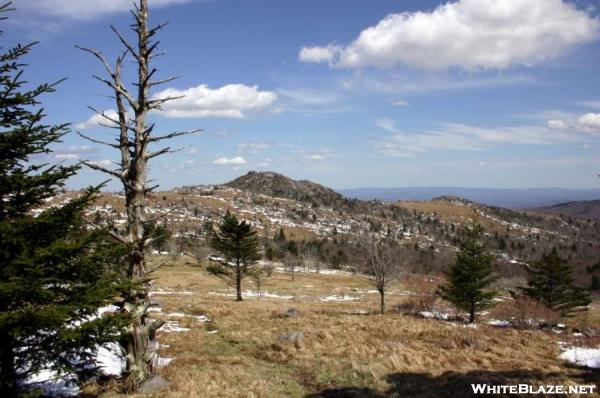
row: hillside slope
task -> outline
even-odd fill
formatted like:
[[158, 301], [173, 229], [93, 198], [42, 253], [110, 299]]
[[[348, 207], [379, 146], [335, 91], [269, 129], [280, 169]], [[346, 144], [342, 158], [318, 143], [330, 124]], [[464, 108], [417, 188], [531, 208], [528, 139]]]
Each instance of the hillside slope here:
[[556, 205], [536, 208], [530, 210], [541, 213], [552, 214], [569, 217], [600, 220], [600, 200], [592, 200], [590, 201], [577, 201], [562, 203]]
[[251, 171], [224, 185], [229, 187], [247, 191], [257, 194], [261, 194], [273, 197], [283, 198], [295, 200], [303, 202], [311, 202], [320, 205], [331, 206], [345, 202], [343, 196], [331, 189], [307, 180], [294, 180], [281, 174], [274, 172], [259, 172]]

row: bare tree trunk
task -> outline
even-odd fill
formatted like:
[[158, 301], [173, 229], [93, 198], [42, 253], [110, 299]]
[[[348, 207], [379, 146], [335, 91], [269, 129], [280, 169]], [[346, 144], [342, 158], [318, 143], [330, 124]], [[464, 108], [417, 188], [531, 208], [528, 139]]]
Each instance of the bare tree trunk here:
[[238, 262], [238, 264], [236, 264], [236, 292], [237, 296], [236, 301], [243, 301], [241, 289], [241, 279], [242, 281], [241, 267]]
[[385, 291], [380, 291], [380, 312], [382, 315], [385, 314]]
[[469, 323], [473, 323], [475, 320], [475, 303], [473, 302], [472, 301], [470, 305], [469, 318]]
[[[123, 332], [121, 338], [121, 344], [125, 352], [126, 364], [126, 373], [130, 390], [135, 390], [139, 384], [151, 375], [151, 360], [155, 346], [154, 341], [155, 331], [165, 323], [161, 320], [148, 322], [147, 311], [151, 304], [148, 294], [150, 273], [146, 266], [145, 250], [154, 240], [145, 235], [144, 228], [147, 223], [156, 220], [147, 220], [145, 216], [146, 195], [157, 187], [148, 187], [148, 160], [172, 151], [168, 147], [149, 153], [149, 144], [193, 132], [175, 132], [160, 136], [153, 136], [154, 124], [147, 125], [147, 115], [150, 110], [160, 110], [163, 103], [176, 98], [169, 97], [151, 100], [150, 87], [168, 82], [175, 79], [151, 80], [157, 70], [149, 68], [150, 60], [155, 56], [158, 42], [149, 41], [165, 24], [148, 29], [148, 0], [139, 0], [132, 13], [134, 17], [133, 31], [136, 33], [137, 45], [133, 46], [113, 26], [112, 28], [125, 50], [117, 59], [114, 71], [109, 65], [103, 54], [96, 50], [85, 48], [79, 48], [93, 55], [101, 61], [110, 78], [94, 77], [107, 85], [113, 90], [119, 118], [96, 111], [101, 116], [120, 133], [118, 143], [111, 143], [88, 137], [79, 133], [83, 137], [95, 143], [106, 145], [119, 150], [121, 157], [120, 168], [112, 170], [91, 162], [84, 162], [88, 167], [101, 171], [119, 179], [124, 186], [127, 221], [126, 230], [119, 233], [114, 231], [113, 236], [130, 248], [125, 274], [131, 283], [132, 288], [124, 294], [121, 310], [131, 316], [131, 322]], [[121, 80], [121, 71], [124, 60], [129, 56], [133, 58], [137, 68], [137, 81], [135, 85], [135, 95], [128, 90]], [[127, 114], [127, 107], [132, 109], [133, 117]]]

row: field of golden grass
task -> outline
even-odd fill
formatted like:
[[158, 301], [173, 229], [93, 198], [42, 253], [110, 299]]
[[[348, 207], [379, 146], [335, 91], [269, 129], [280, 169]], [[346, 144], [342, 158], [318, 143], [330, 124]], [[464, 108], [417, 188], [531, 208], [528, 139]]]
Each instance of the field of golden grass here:
[[[159, 332], [160, 355], [175, 359], [158, 371], [172, 383], [169, 390], [159, 395], [166, 397], [454, 397], [471, 396], [470, 383], [547, 385], [600, 384], [600, 373], [570, 366], [558, 359], [560, 334], [538, 331], [522, 331], [479, 324], [474, 328], [459, 324], [398, 314], [392, 307], [406, 299], [409, 286], [393, 284], [388, 300], [389, 313], [377, 315], [378, 297], [365, 277], [349, 275], [323, 275], [296, 273], [293, 282], [289, 274], [276, 272], [263, 284], [268, 293], [293, 298], [250, 298], [236, 303], [225, 283], [193, 265], [191, 260], [179, 259], [176, 265], [166, 266], [157, 271], [153, 289], [162, 292], [153, 297], [162, 304], [162, 317], [179, 320], [179, 326], [191, 329], [185, 332]], [[301, 331], [305, 336], [300, 342], [281, 342], [278, 337], [291, 331]], [[191, 316], [170, 318], [165, 314], [208, 315], [210, 322], [202, 322]], [[288, 308], [296, 308], [301, 316], [288, 318], [280, 315]], [[321, 301], [330, 296], [360, 298], [354, 301]], [[255, 285], [245, 279], [244, 290], [253, 290]], [[106, 397], [123, 396], [109, 390], [101, 394]], [[590, 320], [599, 320], [595, 313]]]

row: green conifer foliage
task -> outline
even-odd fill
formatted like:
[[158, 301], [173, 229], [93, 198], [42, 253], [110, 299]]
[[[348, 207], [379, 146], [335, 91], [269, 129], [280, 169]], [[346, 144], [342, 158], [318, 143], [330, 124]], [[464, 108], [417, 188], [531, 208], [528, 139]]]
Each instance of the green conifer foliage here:
[[493, 258], [486, 250], [482, 241], [483, 229], [480, 225], [474, 224], [466, 229], [463, 240], [460, 245], [455, 262], [446, 273], [447, 279], [446, 284], [440, 287], [438, 293], [442, 298], [456, 306], [457, 308], [469, 312], [469, 323], [475, 322], [476, 313], [492, 306], [496, 292], [490, 289], [491, 284], [496, 280], [492, 264]]
[[525, 268], [528, 273], [528, 286], [522, 289], [525, 294], [541, 302], [549, 308], [560, 312], [562, 316], [567, 316], [577, 311], [586, 309], [591, 300], [589, 294], [582, 289], [574, 285], [573, 268], [559, 256], [556, 247], [549, 252], [543, 255], [539, 261]]
[[211, 247], [218, 251], [223, 256], [224, 261], [212, 265], [208, 267], [209, 272], [220, 277], [236, 288], [236, 293], [237, 301], [242, 301], [242, 279], [246, 276], [252, 274], [254, 266], [261, 257], [258, 249], [259, 245], [258, 239], [256, 235], [256, 231], [252, 231], [251, 226], [244, 221], [238, 221], [236, 216], [228, 212], [216, 231], [212, 234], [211, 243]]

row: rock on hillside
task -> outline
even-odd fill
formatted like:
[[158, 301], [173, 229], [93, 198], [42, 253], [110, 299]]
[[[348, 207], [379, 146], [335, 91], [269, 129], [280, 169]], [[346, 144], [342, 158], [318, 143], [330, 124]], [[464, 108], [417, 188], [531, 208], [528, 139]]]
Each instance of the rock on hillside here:
[[246, 174], [224, 185], [229, 187], [248, 191], [257, 194], [262, 194], [274, 197], [284, 198], [304, 202], [311, 202], [317, 205], [331, 206], [342, 205], [346, 204], [347, 200], [340, 194], [331, 189], [307, 180], [303, 180], [297, 181], [278, 173], [272, 172], [259, 172], [251, 171]]

